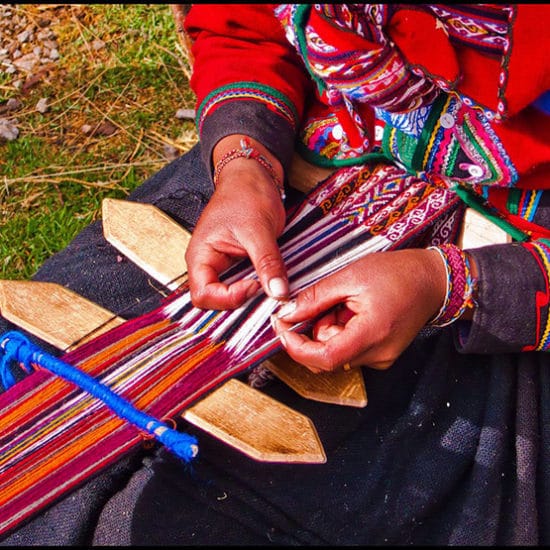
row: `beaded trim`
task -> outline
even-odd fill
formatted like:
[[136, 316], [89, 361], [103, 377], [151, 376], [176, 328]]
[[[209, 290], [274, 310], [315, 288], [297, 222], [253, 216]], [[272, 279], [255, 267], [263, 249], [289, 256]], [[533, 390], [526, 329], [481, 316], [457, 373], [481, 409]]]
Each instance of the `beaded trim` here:
[[282, 201], [284, 201], [286, 197], [285, 189], [283, 184], [279, 179], [270, 161], [257, 150], [251, 144], [247, 138], [245, 138], [240, 140], [241, 149], [233, 149], [224, 154], [220, 160], [216, 164], [213, 177], [214, 186], [218, 186], [220, 174], [223, 169], [228, 163], [237, 158], [245, 158], [257, 161], [269, 174], [273, 182], [276, 186], [279, 192]]
[[459, 319], [467, 308], [476, 306], [474, 296], [476, 290], [477, 282], [471, 275], [470, 261], [467, 254], [457, 246], [452, 244], [445, 244], [438, 246], [428, 247], [428, 249], [433, 249], [438, 251], [444, 261], [447, 274], [447, 287], [445, 299], [441, 308], [437, 314], [428, 324], [437, 327], [444, 327]]

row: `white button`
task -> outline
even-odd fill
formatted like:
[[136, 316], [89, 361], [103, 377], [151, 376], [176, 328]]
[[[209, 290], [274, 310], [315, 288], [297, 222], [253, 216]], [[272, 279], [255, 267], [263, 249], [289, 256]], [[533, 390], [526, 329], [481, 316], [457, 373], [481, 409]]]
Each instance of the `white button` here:
[[445, 113], [440, 117], [439, 121], [442, 127], [447, 128], [451, 128], [455, 125], [455, 121], [454, 117], [450, 114], [449, 113]]
[[384, 132], [384, 128], [381, 126], [380, 125], [376, 125], [375, 128], [375, 140], [378, 141], [382, 141]]
[[480, 177], [484, 174], [482, 168], [476, 165], [469, 165], [468, 167], [468, 171], [472, 177]]
[[335, 138], [333, 139], [340, 140], [343, 136], [343, 129], [341, 125], [338, 124], [334, 126], [332, 130], [332, 136]]

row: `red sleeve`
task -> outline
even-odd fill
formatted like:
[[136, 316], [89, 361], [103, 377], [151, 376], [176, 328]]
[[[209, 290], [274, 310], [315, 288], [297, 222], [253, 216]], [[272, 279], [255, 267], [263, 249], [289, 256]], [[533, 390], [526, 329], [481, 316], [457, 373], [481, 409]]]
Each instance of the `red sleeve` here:
[[185, 18], [185, 30], [192, 44], [193, 67], [191, 86], [197, 98], [197, 126], [207, 161], [216, 141], [231, 133], [247, 133], [262, 142], [276, 154], [284, 164], [288, 163], [294, 141], [294, 136], [303, 112], [305, 97], [311, 85], [311, 81], [298, 55], [286, 38], [282, 27], [275, 15], [273, 4], [194, 4]]
[[301, 117], [304, 93], [309, 83], [309, 79], [297, 54], [284, 35], [284, 30], [274, 14], [274, 4], [197, 4], [192, 6], [185, 20], [186, 30], [192, 42], [192, 53], [194, 57], [194, 64], [191, 85], [200, 104], [210, 92], [220, 87], [243, 81], [256, 82], [273, 88], [289, 99]]

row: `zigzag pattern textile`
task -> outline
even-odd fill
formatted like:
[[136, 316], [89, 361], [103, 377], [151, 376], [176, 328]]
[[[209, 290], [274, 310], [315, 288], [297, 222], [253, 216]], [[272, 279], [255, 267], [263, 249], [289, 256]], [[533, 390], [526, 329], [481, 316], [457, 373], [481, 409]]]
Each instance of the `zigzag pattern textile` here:
[[[63, 360], [96, 378], [141, 410], [158, 418], [174, 418], [194, 401], [226, 380], [253, 367], [282, 348], [268, 321], [278, 304], [261, 291], [241, 307], [231, 311], [203, 311], [192, 306], [187, 288], [183, 287], [169, 295], [160, 307], [140, 317], [133, 319], [63, 355]], [[317, 186], [303, 202], [289, 209], [286, 228], [279, 243], [289, 272], [291, 295], [369, 253], [408, 246], [425, 246], [445, 243], [454, 240], [462, 214], [461, 200], [449, 189], [434, 186], [404, 172], [395, 166], [381, 165], [342, 169]], [[7, 533], [142, 443], [143, 433], [117, 416], [100, 401], [72, 384], [39, 368], [0, 396], [0, 534]], [[243, 261], [223, 274], [223, 279], [229, 281], [256, 276], [249, 262]]]

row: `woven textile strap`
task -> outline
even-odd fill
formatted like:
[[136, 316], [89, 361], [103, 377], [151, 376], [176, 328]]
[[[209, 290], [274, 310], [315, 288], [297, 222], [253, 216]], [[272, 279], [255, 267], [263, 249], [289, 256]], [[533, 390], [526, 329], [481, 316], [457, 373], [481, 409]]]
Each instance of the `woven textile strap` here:
[[[99, 381], [143, 412], [161, 420], [174, 417], [200, 397], [231, 377], [250, 369], [281, 349], [269, 320], [277, 303], [260, 291], [239, 308], [227, 311], [200, 310], [192, 306], [187, 288], [183, 287], [171, 294], [161, 306], [151, 312], [129, 321], [63, 355], [61, 359]], [[369, 253], [409, 246], [425, 246], [449, 242], [458, 231], [450, 221], [459, 220], [461, 200], [450, 190], [433, 186], [393, 166], [377, 165], [342, 169], [320, 184], [299, 204], [289, 208], [285, 230], [279, 241], [289, 278], [291, 296]], [[0, 532], [6, 533], [140, 445], [144, 439], [141, 431], [117, 415], [103, 402], [72, 383], [39, 369], [0, 395]], [[257, 277], [249, 261], [242, 261], [222, 275], [225, 282]]]

